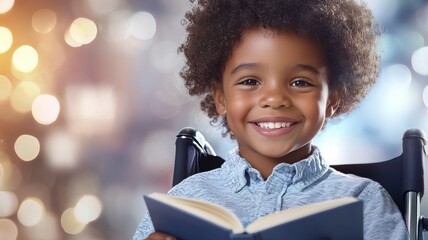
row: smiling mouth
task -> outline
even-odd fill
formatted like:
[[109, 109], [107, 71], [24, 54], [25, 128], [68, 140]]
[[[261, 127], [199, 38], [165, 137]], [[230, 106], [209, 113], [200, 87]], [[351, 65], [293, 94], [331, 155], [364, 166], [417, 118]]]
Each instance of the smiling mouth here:
[[295, 124], [295, 122], [259, 122], [255, 124], [257, 125], [257, 126], [264, 129], [275, 129], [286, 128], [291, 126]]

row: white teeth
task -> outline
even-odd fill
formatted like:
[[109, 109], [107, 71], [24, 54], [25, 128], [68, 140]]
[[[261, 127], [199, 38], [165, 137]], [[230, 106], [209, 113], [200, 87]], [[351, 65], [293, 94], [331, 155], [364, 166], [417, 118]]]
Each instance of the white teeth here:
[[256, 124], [261, 128], [272, 129], [276, 129], [280, 128], [289, 127], [291, 126], [291, 122], [261, 122]]

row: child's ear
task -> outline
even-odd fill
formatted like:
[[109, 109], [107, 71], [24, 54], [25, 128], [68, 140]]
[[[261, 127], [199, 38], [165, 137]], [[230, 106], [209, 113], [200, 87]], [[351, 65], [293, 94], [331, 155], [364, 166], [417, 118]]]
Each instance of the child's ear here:
[[217, 114], [224, 116], [226, 113], [226, 103], [224, 98], [224, 94], [222, 84], [217, 81], [212, 80], [214, 81], [211, 82], [211, 86], [214, 100], [217, 112], [219, 113]]
[[338, 92], [336, 91], [334, 91], [330, 93], [329, 96], [326, 109], [326, 117], [329, 118], [333, 117], [336, 111], [339, 106], [340, 102], [340, 98]]

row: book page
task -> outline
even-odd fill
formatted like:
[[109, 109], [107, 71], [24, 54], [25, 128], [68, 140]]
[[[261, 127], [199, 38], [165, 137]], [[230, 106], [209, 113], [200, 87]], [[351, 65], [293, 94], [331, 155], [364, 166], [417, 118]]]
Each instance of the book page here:
[[257, 220], [249, 225], [246, 229], [246, 233], [254, 233], [283, 223], [290, 222], [297, 219], [309, 216], [316, 213], [331, 209], [348, 204], [359, 200], [353, 197], [345, 197], [345, 198], [315, 203], [288, 209], [270, 214], [262, 217]]
[[177, 197], [165, 194], [159, 193], [153, 193], [148, 196], [159, 201], [177, 208], [192, 214], [192, 215], [197, 216], [224, 228], [232, 230], [233, 233], [240, 233], [244, 232], [244, 228], [241, 223], [239, 219], [231, 212], [225, 208], [221, 206], [212, 203], [204, 202], [188, 198]]

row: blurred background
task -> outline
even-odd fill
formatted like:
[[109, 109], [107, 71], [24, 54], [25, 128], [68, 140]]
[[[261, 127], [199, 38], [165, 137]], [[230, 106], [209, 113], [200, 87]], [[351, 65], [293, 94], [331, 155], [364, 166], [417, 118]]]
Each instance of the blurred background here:
[[[182, 21], [185, 12], [192, 5], [186, 0], [80, 0], [66, 1], [44, 0], [0, 0], [0, 239], [130, 239], [146, 210], [142, 195], [153, 191], [166, 192], [171, 185], [176, 133], [183, 127], [192, 126], [201, 130], [222, 157], [235, 145], [232, 141], [221, 137], [221, 129], [212, 126], [199, 109], [198, 99], [189, 97], [178, 74], [184, 62], [183, 57], [177, 54], [177, 48], [185, 37]], [[428, 132], [428, 4], [422, 0], [371, 0], [367, 3], [373, 11], [385, 34], [379, 41], [382, 58], [380, 79], [367, 98], [354, 112], [342, 119], [330, 122], [328, 127], [314, 140], [330, 163], [373, 162], [394, 157], [401, 153], [401, 136], [407, 128], [420, 128]], [[428, 216], [428, 200], [424, 200], [422, 212]]]

